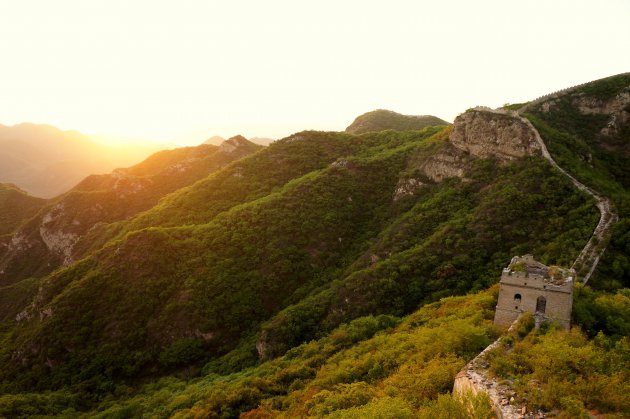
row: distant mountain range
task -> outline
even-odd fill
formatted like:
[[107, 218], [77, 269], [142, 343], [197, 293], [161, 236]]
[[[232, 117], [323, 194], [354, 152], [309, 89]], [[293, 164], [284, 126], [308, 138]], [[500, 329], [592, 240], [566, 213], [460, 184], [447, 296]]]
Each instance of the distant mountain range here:
[[68, 190], [89, 174], [108, 172], [117, 167], [123, 167], [138, 162], [157, 150], [160, 146], [134, 145], [105, 145], [94, 142], [91, 138], [76, 131], [63, 131], [52, 126], [27, 123], [11, 126], [0, 125], [0, 182], [12, 183], [34, 196], [50, 198]]
[[[254, 144], [241, 137], [234, 137], [217, 146], [204, 144], [194, 147], [187, 147], [161, 151], [132, 167], [116, 169], [110, 174], [88, 176], [68, 192], [47, 202], [42, 199], [33, 198], [11, 185], [0, 184], [0, 283], [15, 282], [33, 276], [40, 276], [81, 257], [86, 250], [101, 242], [102, 231], [118, 221], [124, 220], [152, 207], [167, 194], [202, 179], [231, 162], [259, 150], [262, 146]], [[29, 220], [13, 234], [14, 239], [3, 248], [3, 233], [13, 232], [20, 223]]]

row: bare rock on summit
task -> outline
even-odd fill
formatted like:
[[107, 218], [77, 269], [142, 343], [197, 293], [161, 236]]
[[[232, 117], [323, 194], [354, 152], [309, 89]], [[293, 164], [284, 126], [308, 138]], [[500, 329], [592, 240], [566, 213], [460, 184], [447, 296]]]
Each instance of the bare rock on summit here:
[[471, 110], [457, 117], [449, 141], [457, 148], [466, 152], [475, 157], [481, 158], [496, 157], [502, 160], [507, 161], [528, 155], [538, 155], [541, 151], [532, 129], [518, 118], [510, 115], [476, 110]]
[[437, 153], [426, 159], [421, 168], [424, 174], [435, 182], [440, 182], [447, 178], [454, 177], [464, 178], [464, 173], [471, 167], [473, 160], [480, 158], [495, 158], [502, 162], [507, 162], [528, 155], [541, 155], [540, 146], [536, 140], [535, 134], [529, 126], [516, 116], [489, 110], [476, 109], [470, 110], [456, 118], [447, 144]]

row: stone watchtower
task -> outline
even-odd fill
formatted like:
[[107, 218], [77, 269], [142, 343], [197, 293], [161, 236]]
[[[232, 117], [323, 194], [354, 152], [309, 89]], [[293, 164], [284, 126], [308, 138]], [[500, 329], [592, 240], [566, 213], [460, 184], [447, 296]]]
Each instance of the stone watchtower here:
[[500, 282], [500, 287], [494, 322], [495, 325], [504, 326], [509, 326], [517, 319], [520, 314], [527, 311], [535, 315], [537, 320], [550, 320], [556, 322], [566, 329], [570, 329], [570, 322], [572, 305], [573, 283], [576, 276], [574, 269], [567, 270], [552, 266], [548, 267], [541, 263], [534, 260], [533, 255], [525, 255], [521, 257], [515, 256], [507, 267], [503, 270]]

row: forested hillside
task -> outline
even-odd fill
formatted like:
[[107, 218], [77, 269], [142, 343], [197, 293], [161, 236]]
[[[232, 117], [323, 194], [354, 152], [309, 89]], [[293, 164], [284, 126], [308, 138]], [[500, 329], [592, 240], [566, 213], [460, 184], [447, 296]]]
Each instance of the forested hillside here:
[[630, 169], [630, 86], [630, 74], [626, 73], [585, 85], [556, 97], [552, 97], [537, 104], [528, 110], [526, 115], [538, 129], [548, 148], [558, 163], [584, 183], [612, 199], [615, 204], [620, 220], [614, 229], [613, 236], [593, 281], [593, 287], [613, 290], [621, 286], [630, 287]]
[[[600, 217], [591, 197], [577, 190], [568, 178], [544, 160], [529, 128], [516, 117], [476, 109], [460, 115], [453, 126], [440, 125], [414, 130], [390, 129], [364, 133], [303, 131], [227, 160], [219, 160], [193, 174], [184, 185], [171, 185], [160, 170], [209, 151], [215, 160], [220, 153], [211, 146], [159, 154], [124, 173], [135, 181], [119, 184], [116, 176], [88, 178], [56, 205], [77, 195], [86, 203], [110, 204], [112, 217], [93, 222], [76, 237], [65, 265], [53, 271], [26, 273], [0, 290], [0, 417], [43, 415], [121, 417], [299, 417], [303, 416], [364, 417], [466, 417], [475, 408], [481, 418], [491, 413], [483, 396], [460, 400], [449, 395], [456, 372], [502, 332], [491, 325], [500, 273], [514, 255], [529, 253], [546, 265], [570, 266], [591, 235]], [[574, 324], [581, 328], [566, 334], [550, 326], [534, 332], [525, 327], [511, 337], [513, 345], [496, 352], [491, 369], [502, 379], [516, 380], [530, 407], [567, 415], [595, 410], [609, 414], [628, 414], [630, 409], [622, 383], [628, 380], [627, 336], [630, 331], [630, 301], [626, 287], [630, 270], [626, 178], [627, 104], [617, 108], [630, 82], [622, 76], [602, 81], [531, 107], [526, 115], [535, 124], [558, 163], [614, 201], [621, 218], [596, 275], [575, 294]], [[129, 201], [102, 197], [136, 190], [134, 182], [148, 179], [156, 186], [146, 198]], [[599, 360], [586, 365], [561, 358], [569, 352]], [[602, 385], [585, 397], [589, 376]], [[549, 365], [532, 353], [548, 353]], [[42, 230], [25, 224], [35, 238]], [[594, 120], [582, 127], [580, 114]], [[607, 381], [619, 385], [604, 392]]]
[[15, 230], [26, 220], [32, 216], [44, 205], [46, 201], [40, 198], [31, 197], [24, 191], [12, 184], [4, 184], [0, 183], [0, 236], [11, 233]]
[[[207, 176], [231, 162], [262, 148], [241, 137], [235, 137], [218, 146], [202, 145], [158, 152], [135, 166], [117, 169], [110, 174], [89, 176], [67, 193], [49, 201], [45, 206], [40, 205], [35, 216], [28, 206], [24, 205], [18, 209], [26, 222], [12, 234], [0, 239], [0, 284], [12, 284], [33, 276], [41, 277], [61, 266], [67, 265], [82, 257], [76, 255], [75, 247], [85, 236], [114, 222], [127, 219], [144, 210], [150, 209], [164, 196]], [[18, 211], [15, 206], [6, 213], [11, 214]]]

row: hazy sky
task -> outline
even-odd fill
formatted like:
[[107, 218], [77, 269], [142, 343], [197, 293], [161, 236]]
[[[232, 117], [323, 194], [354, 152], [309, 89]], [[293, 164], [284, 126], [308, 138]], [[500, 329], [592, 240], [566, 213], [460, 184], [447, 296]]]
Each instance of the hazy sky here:
[[630, 0], [572, 1], [397, 0], [377, 1], [317, 0], [214, 1], [102, 0], [0, 0], [0, 124], [9, 125], [30, 120], [88, 133], [195, 144], [214, 134], [281, 137], [303, 129], [342, 130], [359, 114], [381, 107], [408, 114], [432, 114], [448, 120], [475, 104], [493, 106], [524, 101], [560, 88], [630, 70]]

